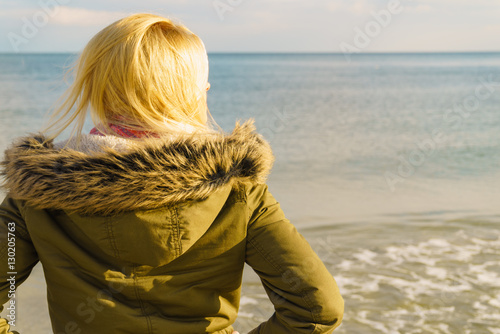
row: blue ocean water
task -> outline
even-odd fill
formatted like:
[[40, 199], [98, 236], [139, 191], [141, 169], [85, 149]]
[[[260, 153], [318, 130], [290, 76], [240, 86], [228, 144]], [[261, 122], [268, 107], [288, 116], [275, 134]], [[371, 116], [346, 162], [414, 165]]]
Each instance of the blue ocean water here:
[[[336, 178], [361, 180], [392, 190], [405, 181], [396, 182], [406, 175], [431, 179], [467, 179], [495, 175], [500, 159], [496, 152], [500, 143], [500, 111], [500, 54], [490, 53], [478, 54], [377, 54], [355, 55], [349, 63], [342, 55], [328, 54], [210, 54], [210, 80], [212, 88], [209, 94], [209, 108], [216, 121], [229, 132], [237, 119], [255, 118], [259, 130], [272, 144], [277, 156], [276, 173], [285, 178], [304, 173], [314, 179]], [[75, 56], [67, 54], [37, 54], [9, 55], [0, 55], [0, 115], [1, 125], [0, 148], [5, 148], [12, 138], [40, 129], [44, 115], [65, 89], [62, 74]], [[397, 173], [404, 160], [410, 163], [413, 173]], [[396, 187], [384, 184], [386, 171], [394, 175]], [[479, 89], [482, 98], [474, 96]], [[377, 181], [369, 179], [382, 175]], [[433, 138], [436, 132], [440, 134], [438, 139]]]
[[[498, 228], [500, 219], [500, 53], [457, 53], [453, 54], [354, 54], [349, 61], [342, 54], [209, 54], [211, 89], [208, 98], [210, 112], [221, 127], [230, 132], [237, 119], [254, 118], [258, 129], [271, 143], [277, 160], [268, 184], [290, 219], [308, 239], [337, 279], [346, 300], [346, 316], [339, 333], [500, 333], [500, 233]], [[4, 150], [14, 138], [40, 129], [44, 115], [66, 88], [62, 74], [75, 56], [68, 54], [1, 54], [0, 62], [0, 150]], [[257, 279], [248, 273], [244, 286], [244, 296], [237, 329], [243, 332], [266, 318], [272, 310]], [[41, 272], [26, 284], [26, 295], [36, 295], [41, 305], [45, 305], [40, 293]], [[35, 326], [26, 319], [26, 333], [37, 332]]]

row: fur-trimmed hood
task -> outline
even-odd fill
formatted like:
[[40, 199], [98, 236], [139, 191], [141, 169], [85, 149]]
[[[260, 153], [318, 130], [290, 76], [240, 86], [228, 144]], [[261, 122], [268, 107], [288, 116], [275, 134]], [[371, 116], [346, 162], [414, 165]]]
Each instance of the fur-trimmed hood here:
[[21, 139], [6, 151], [1, 173], [5, 180], [3, 186], [13, 198], [23, 200], [34, 208], [63, 210], [85, 215], [100, 215], [105, 216], [123, 213], [129, 211], [153, 209], [184, 201], [205, 199], [223, 186], [244, 182], [265, 183], [274, 159], [269, 144], [256, 132], [252, 121], [237, 125], [231, 134], [199, 134], [183, 135], [141, 141], [121, 139], [113, 136], [101, 137], [93, 135], [83, 136], [78, 150], [70, 145], [63, 146], [46, 141], [43, 136], [32, 136]]

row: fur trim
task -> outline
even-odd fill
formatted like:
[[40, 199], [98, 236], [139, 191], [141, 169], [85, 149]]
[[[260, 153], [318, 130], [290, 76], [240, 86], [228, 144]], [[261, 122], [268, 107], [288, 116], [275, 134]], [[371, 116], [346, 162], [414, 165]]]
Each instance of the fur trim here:
[[248, 121], [242, 125], [238, 123], [231, 134], [193, 134], [167, 138], [136, 141], [125, 151], [112, 147], [105, 147], [99, 152], [82, 152], [67, 147], [57, 148], [51, 141], [47, 142], [43, 136], [36, 136], [24, 138], [6, 151], [1, 173], [5, 179], [3, 187], [9, 191], [11, 197], [26, 201], [28, 205], [41, 209], [57, 209], [87, 215], [112, 215], [129, 211], [153, 209], [190, 200], [202, 200], [220, 188], [229, 184], [233, 185], [244, 182], [257, 183], [265, 183], [273, 163], [274, 159], [270, 146], [256, 131], [252, 121]]
[[97, 152], [104, 152], [107, 148], [111, 148], [117, 151], [121, 152], [125, 152], [130, 150], [138, 140], [131, 139], [119, 137], [112, 135], [105, 136], [95, 135], [89, 135], [81, 135], [79, 142], [74, 136], [72, 139], [61, 142], [54, 143], [54, 148], [59, 149], [70, 148], [81, 152], [89, 154]]

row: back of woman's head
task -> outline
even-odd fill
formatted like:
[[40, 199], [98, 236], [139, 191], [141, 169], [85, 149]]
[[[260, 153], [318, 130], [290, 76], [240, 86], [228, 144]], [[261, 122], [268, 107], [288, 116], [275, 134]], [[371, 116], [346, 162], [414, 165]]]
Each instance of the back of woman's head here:
[[109, 130], [109, 123], [160, 133], [166, 131], [179, 123], [198, 128], [204, 128], [207, 118], [206, 91], [208, 87], [208, 60], [204, 45], [200, 38], [185, 27], [166, 18], [150, 14], [135, 14], [113, 23], [101, 31], [91, 39], [81, 54], [72, 70], [74, 81], [64, 97], [61, 105], [54, 113], [49, 129], [56, 129], [56, 136], [76, 120], [75, 131], [80, 135], [88, 110], [94, 123], [103, 130]]

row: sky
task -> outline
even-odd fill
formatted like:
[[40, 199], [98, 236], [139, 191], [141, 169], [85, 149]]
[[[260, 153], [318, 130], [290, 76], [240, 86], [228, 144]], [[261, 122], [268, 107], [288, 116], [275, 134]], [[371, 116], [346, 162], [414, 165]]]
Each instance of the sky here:
[[500, 51], [500, 0], [160, 0], [132, 0], [0, 0], [0, 52], [80, 52], [93, 35], [109, 24], [132, 13], [149, 12], [175, 19], [181, 22], [202, 38], [209, 52], [346, 52], [350, 53], [371, 52], [429, 52]]

